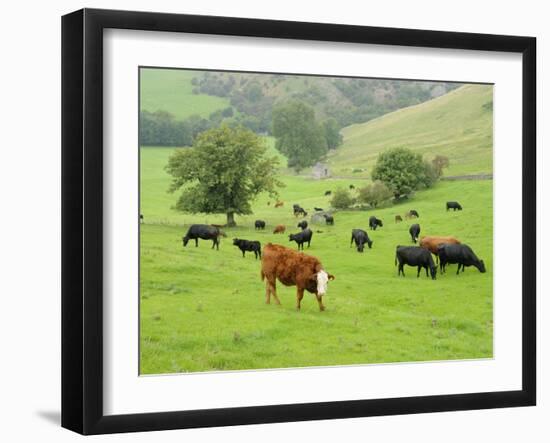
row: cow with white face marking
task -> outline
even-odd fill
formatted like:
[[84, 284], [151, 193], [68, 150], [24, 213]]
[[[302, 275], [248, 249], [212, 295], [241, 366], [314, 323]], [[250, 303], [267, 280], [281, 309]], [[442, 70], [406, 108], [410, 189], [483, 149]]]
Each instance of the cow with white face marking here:
[[305, 290], [315, 295], [321, 311], [325, 311], [325, 306], [323, 305], [322, 298], [327, 292], [328, 282], [336, 277], [324, 270], [320, 261], [316, 258], [279, 245], [269, 243], [264, 246], [262, 257], [261, 279], [266, 281], [266, 303], [269, 304], [272, 295], [276, 304], [281, 304], [276, 292], [276, 279], [286, 286], [297, 286], [296, 304], [296, 308], [300, 309], [303, 296]]

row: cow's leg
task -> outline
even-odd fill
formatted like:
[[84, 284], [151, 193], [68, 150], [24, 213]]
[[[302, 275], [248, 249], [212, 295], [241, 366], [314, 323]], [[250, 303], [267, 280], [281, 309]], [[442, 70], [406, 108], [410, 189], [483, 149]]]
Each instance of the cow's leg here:
[[245, 256], [245, 252], [246, 251], [242, 250], [242, 255], [244, 259]]
[[422, 266], [418, 266], [417, 269], [417, 278], [419, 278], [419, 275], [422, 268]]
[[461, 264], [459, 262], [457, 269], [456, 275], [458, 275], [460, 271]]
[[316, 294], [316, 296], [319, 306], [320, 311], [324, 311], [325, 309], [325, 307], [322, 302], [322, 296], [317, 294]]
[[195, 238], [196, 247], [198, 247], [198, 238]]
[[274, 280], [271, 286], [272, 290], [271, 291], [273, 297], [276, 304], [279, 305], [281, 304], [279, 299], [276, 293], [276, 283]]
[[268, 277], [266, 280], [266, 304], [270, 304], [270, 298], [272, 294], [276, 304], [280, 305], [280, 301], [278, 298], [276, 294], [276, 282], [275, 280], [271, 281]]
[[310, 241], [308, 241], [308, 248], [310, 248]]
[[266, 296], [266, 304], [270, 304], [271, 285], [270, 281], [266, 277], [266, 292], [265, 290]]
[[301, 301], [303, 298], [304, 293], [304, 289], [301, 289], [297, 287], [296, 302], [296, 309], [299, 310], [300, 310], [301, 306]]
[[429, 277], [428, 270], [428, 266], [425, 266], [426, 273], [426, 277]]

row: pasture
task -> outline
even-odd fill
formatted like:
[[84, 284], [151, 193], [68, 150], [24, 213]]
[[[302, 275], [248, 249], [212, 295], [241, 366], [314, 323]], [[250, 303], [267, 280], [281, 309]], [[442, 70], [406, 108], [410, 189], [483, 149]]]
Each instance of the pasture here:
[[229, 99], [202, 94], [193, 94], [192, 78], [197, 75], [195, 71], [191, 71], [172, 69], [155, 69], [141, 68], [140, 75], [141, 102], [140, 106], [141, 110], [152, 112], [160, 110], [169, 112], [178, 120], [182, 120], [194, 114], [207, 118], [212, 112], [230, 106]]
[[[336, 276], [324, 298], [327, 310], [320, 313], [313, 294], [305, 293], [301, 311], [295, 311], [295, 288], [276, 284], [281, 305], [265, 305], [265, 285], [260, 279], [260, 262], [249, 252], [243, 260], [240, 250], [231, 244], [234, 237], [276, 243], [296, 249], [296, 244], [288, 241], [288, 232], [299, 232], [298, 220], [292, 214], [292, 203], [298, 203], [312, 214], [314, 205], [328, 210], [330, 197], [324, 197], [324, 191], [354, 184], [357, 188], [367, 181], [359, 179], [314, 180], [285, 173], [281, 177], [287, 186], [279, 191], [285, 207], [275, 209], [264, 195], [253, 204], [254, 215], [237, 216], [238, 227], [224, 230], [228, 238], [222, 238], [219, 252], [211, 249], [212, 242], [199, 240], [199, 247], [195, 248], [193, 240], [183, 249], [182, 238], [191, 223], [225, 223], [224, 215], [182, 214], [169, 209], [178, 195], [165, 193], [170, 180], [163, 169], [171, 149], [141, 148], [141, 208], [145, 223], [141, 225], [140, 370], [142, 374], [294, 367], [483, 358], [491, 358], [493, 353], [492, 238], [492, 181], [439, 182], [434, 188], [419, 192], [407, 202], [370, 211], [340, 211], [334, 213], [335, 226], [310, 225], [314, 233], [311, 248], [304, 251], [320, 259], [326, 270]], [[473, 267], [456, 276], [456, 264], [449, 267], [446, 274], [433, 281], [422, 274], [417, 280], [415, 268], [405, 267], [405, 278], [398, 276], [394, 261], [396, 245], [412, 245], [408, 230], [411, 223], [420, 223], [421, 235], [453, 235], [470, 245], [487, 266], [487, 274], [481, 274]], [[349, 244], [352, 228], [364, 228], [375, 243], [361, 255]], [[394, 224], [394, 216], [415, 208], [421, 217], [417, 220]], [[372, 214], [382, 219], [385, 225], [375, 231], [368, 230], [368, 219]], [[458, 200], [464, 207], [463, 211], [445, 212], [446, 200]], [[267, 221], [266, 231], [254, 231], [254, 219]], [[286, 224], [286, 235], [271, 234], [275, 224]]]

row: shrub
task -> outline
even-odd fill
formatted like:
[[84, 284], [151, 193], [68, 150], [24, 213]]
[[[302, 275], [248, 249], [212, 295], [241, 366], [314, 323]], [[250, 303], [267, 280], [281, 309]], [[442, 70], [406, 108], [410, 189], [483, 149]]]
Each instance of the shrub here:
[[354, 199], [351, 195], [350, 191], [344, 188], [338, 188], [333, 194], [331, 201], [331, 206], [338, 209], [346, 209], [350, 207], [354, 204]]

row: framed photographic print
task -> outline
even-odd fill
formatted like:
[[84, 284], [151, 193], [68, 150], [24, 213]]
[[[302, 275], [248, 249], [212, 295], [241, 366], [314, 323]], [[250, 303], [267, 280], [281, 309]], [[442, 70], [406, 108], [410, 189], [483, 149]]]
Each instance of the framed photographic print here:
[[79, 433], [93, 434], [535, 405], [536, 397], [536, 284], [535, 72], [536, 42], [534, 38], [217, 17], [84, 9], [62, 17], [62, 159], [63, 163], [62, 425]]

